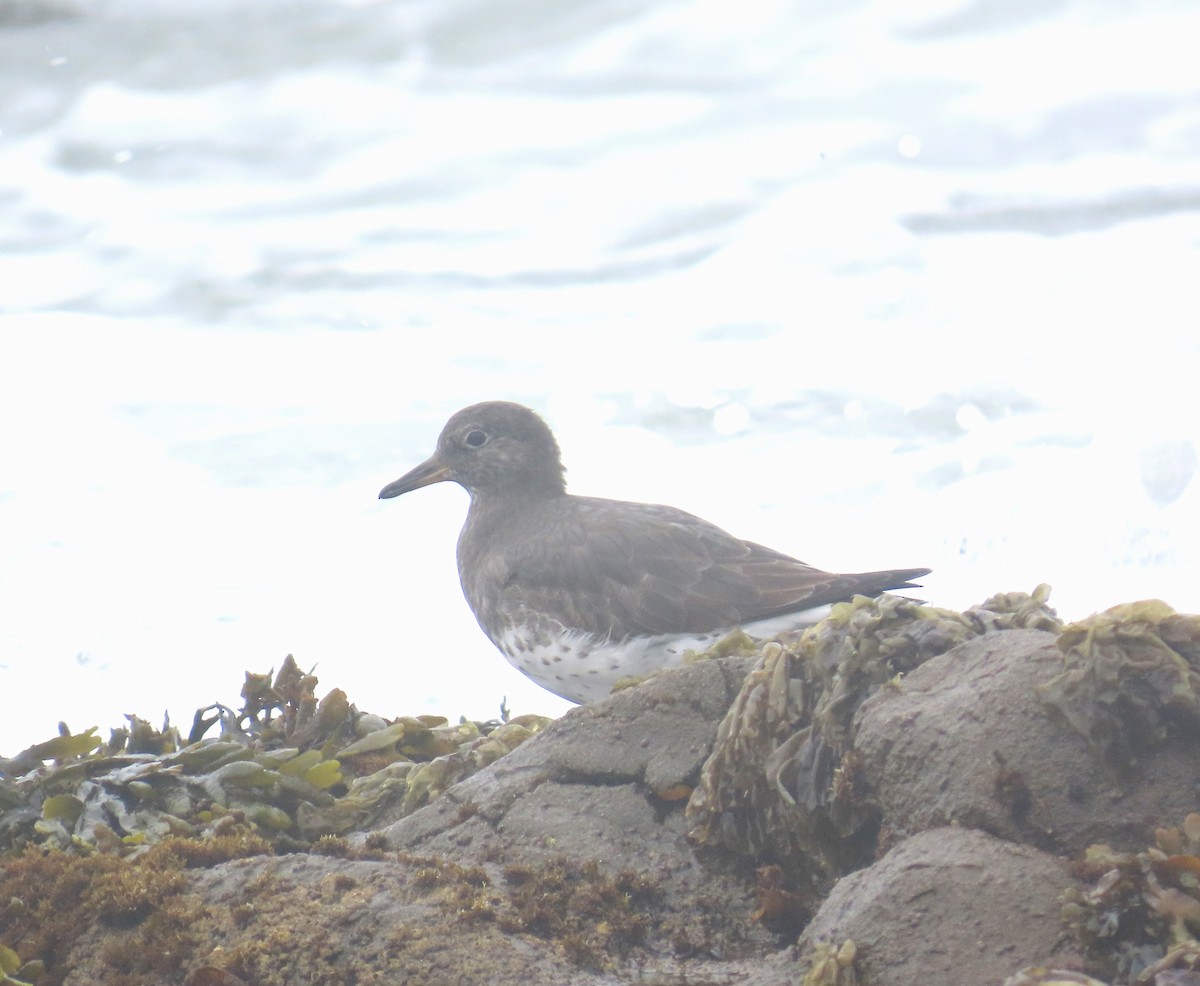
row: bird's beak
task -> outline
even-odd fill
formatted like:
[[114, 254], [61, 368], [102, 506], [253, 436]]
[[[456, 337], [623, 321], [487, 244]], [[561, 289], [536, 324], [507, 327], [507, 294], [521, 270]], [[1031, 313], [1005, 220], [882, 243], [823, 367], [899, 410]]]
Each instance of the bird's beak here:
[[400, 478], [384, 487], [379, 494], [380, 499], [392, 498], [419, 488], [451, 479], [448, 468], [435, 455], [414, 468]]

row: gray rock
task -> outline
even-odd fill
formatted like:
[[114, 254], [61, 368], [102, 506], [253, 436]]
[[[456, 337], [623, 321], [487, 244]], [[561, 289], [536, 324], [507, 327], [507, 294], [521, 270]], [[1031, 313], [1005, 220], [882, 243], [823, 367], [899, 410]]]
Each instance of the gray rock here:
[[1049, 716], [1033, 689], [1062, 671], [1062, 657], [1050, 632], [1023, 630], [992, 633], [965, 643], [917, 668], [894, 688], [880, 690], [858, 710], [855, 748], [891, 841], [951, 822], [1052, 851], [1077, 854], [1096, 841], [1137, 850], [1150, 841], [1154, 825], [1178, 821], [1195, 808], [1196, 759], [1191, 744], [1179, 742], [1166, 746], [1142, 764], [1135, 784], [1120, 787], [1080, 735]]
[[953, 827], [928, 830], [899, 844], [872, 866], [840, 880], [800, 938], [801, 968], [806, 968], [819, 941], [837, 945], [850, 938], [856, 948], [859, 979], [874, 986], [958, 986], [1001, 982], [1015, 970], [1053, 955], [1060, 946], [1059, 896], [1070, 880], [1062, 860], [1034, 849], [1008, 843], [971, 829]]
[[1158, 824], [1176, 824], [1192, 807], [1194, 756], [1174, 737], [1147, 753], [1134, 783], [1118, 789], [1093, 745], [1046, 711], [1034, 689], [1064, 666], [1052, 632], [1006, 630], [984, 634], [924, 663], [898, 682], [885, 681], [859, 706], [851, 739], [865, 798], [879, 807], [882, 859], [816, 889], [788, 885], [790, 859], [757, 858], [689, 841], [683, 806], [749, 665], [745, 659], [712, 660], [677, 669], [569, 714], [414, 813], [354, 837], [349, 859], [342, 843], [287, 855], [204, 861], [204, 840], [187, 850], [201, 857], [187, 869], [152, 850], [118, 879], [110, 859], [81, 860], [79, 873], [116, 883], [136, 904], [108, 916], [94, 904], [66, 913], [72, 930], [53, 959], [66, 985], [120, 980], [132, 986], [182, 980], [192, 970], [209, 964], [261, 986], [309, 982], [464, 982], [549, 986], [649, 982], [793, 986], [805, 978], [821, 948], [852, 941], [858, 980], [880, 986], [998, 983], [1020, 968], [1078, 958], [1061, 954], [1060, 897], [1073, 884], [1068, 858], [1096, 839], [1142, 849]]

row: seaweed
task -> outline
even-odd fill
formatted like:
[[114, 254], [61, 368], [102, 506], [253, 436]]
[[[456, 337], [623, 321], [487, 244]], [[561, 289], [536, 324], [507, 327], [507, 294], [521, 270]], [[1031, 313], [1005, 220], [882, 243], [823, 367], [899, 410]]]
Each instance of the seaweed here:
[[804, 892], [814, 893], [821, 882], [869, 861], [879, 825], [878, 810], [865, 797], [853, 748], [853, 718], [864, 700], [878, 690], [893, 686], [900, 676], [969, 639], [996, 630], [1020, 628], [1057, 631], [1062, 624], [1047, 604], [1050, 588], [1042, 584], [1032, 593], [1001, 593], [962, 613], [926, 606], [901, 596], [861, 597], [833, 606], [829, 618], [795, 635], [765, 644], [719, 728], [716, 742], [686, 809], [693, 841], [787, 861]]
[[1139, 761], [1174, 735], [1195, 735], [1200, 729], [1200, 616], [1179, 614], [1158, 599], [1119, 605], [1064, 628], [1057, 643], [1064, 656], [1064, 671], [1038, 687], [1037, 693], [1050, 714], [1083, 736], [1100, 757], [1113, 778], [1123, 784], [1135, 778]]
[[857, 955], [857, 949], [853, 940], [847, 939], [838, 946], [825, 942], [818, 943], [815, 947], [809, 970], [802, 981], [801, 986], [858, 986], [859, 981], [855, 966]]
[[359, 711], [338, 688], [316, 699], [317, 676], [301, 670], [290, 654], [277, 673], [246, 673], [240, 710], [214, 705], [197, 710], [186, 742], [167, 720], [160, 729], [133, 715], [104, 742], [95, 726], [78, 735], [60, 725], [60, 735], [0, 762], [0, 851], [38, 844], [85, 855], [96, 851], [130, 855], [171, 837], [258, 839], [279, 850], [303, 849], [322, 837], [363, 828], [388, 810], [398, 817], [416, 810], [442, 791], [509, 752], [549, 722], [546, 717], [526, 716], [505, 721], [448, 723], [443, 717], [423, 716], [388, 719]]
[[1200, 812], [1186, 816], [1181, 827], [1157, 828], [1153, 845], [1140, 852], [1118, 852], [1105, 845], [1092, 845], [1074, 868], [1085, 887], [1069, 890], [1063, 910], [1063, 920], [1085, 954], [1101, 973], [1118, 981], [1145, 984], [1189, 981], [1169, 974], [1200, 971], [1200, 827]]

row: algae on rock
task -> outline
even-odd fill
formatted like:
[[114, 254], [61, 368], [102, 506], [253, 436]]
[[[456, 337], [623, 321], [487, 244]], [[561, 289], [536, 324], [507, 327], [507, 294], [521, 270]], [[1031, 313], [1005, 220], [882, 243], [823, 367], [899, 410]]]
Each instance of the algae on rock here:
[[1057, 630], [1062, 624], [1047, 603], [1050, 587], [1042, 585], [1032, 593], [1001, 593], [962, 613], [924, 605], [901, 596], [861, 597], [834, 606], [828, 618], [786, 641], [764, 644], [759, 662], [749, 674], [719, 728], [716, 742], [687, 808], [691, 838], [750, 854], [769, 852], [793, 862], [794, 876], [814, 885], [868, 859], [879, 817], [874, 806], [861, 800], [852, 748], [854, 714], [868, 696], [934, 657], [977, 635], [1009, 627]]
[[1172, 730], [1200, 733], [1200, 616], [1179, 614], [1158, 599], [1119, 605], [1064, 628], [1057, 643], [1064, 656], [1064, 672], [1037, 688], [1040, 699], [1050, 712], [1083, 736], [1102, 758], [1105, 765], [1119, 781], [1130, 779], [1144, 754], [1162, 744]]

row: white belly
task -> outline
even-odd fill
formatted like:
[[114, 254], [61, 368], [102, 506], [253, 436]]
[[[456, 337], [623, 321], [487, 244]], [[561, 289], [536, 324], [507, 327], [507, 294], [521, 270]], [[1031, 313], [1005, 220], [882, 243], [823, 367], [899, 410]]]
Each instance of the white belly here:
[[[512, 627], [493, 641], [514, 667], [551, 692], [574, 702], [586, 703], [608, 696], [618, 679], [644, 677], [660, 669], [680, 665], [688, 653], [702, 653], [730, 632], [729, 628], [688, 636], [669, 634], [634, 637], [615, 642], [578, 631], [564, 630], [554, 636], [539, 629]], [[781, 633], [813, 624], [828, 615], [829, 607], [825, 606], [747, 624], [741, 628], [754, 639], [768, 639]]]

